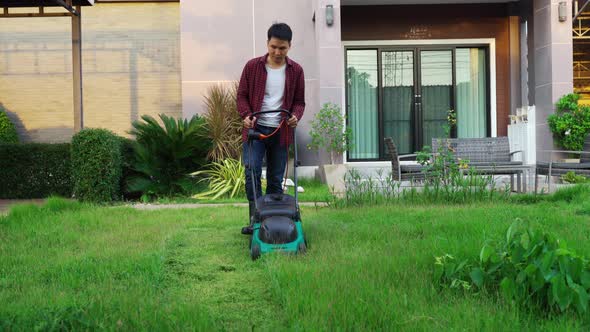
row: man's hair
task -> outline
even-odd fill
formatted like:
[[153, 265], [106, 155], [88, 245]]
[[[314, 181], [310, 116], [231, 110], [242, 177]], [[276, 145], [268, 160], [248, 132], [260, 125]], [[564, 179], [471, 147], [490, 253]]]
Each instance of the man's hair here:
[[291, 43], [292, 37], [292, 33], [291, 29], [287, 24], [283, 23], [273, 23], [268, 30], [267, 34], [269, 42], [272, 37], [274, 37], [281, 40], [285, 40]]

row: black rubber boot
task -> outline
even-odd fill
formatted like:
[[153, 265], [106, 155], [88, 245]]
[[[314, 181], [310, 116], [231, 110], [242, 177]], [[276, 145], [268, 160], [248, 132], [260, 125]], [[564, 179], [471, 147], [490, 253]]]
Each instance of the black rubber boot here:
[[253, 201], [249, 201], [249, 225], [245, 227], [242, 228], [241, 233], [247, 235], [253, 234], [254, 212], [255, 214], [255, 205]]

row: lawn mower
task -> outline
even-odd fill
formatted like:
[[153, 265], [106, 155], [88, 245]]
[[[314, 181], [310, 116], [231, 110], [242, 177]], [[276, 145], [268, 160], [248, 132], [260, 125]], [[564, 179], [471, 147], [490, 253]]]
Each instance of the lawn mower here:
[[[252, 235], [250, 241], [250, 251], [251, 257], [254, 261], [262, 254], [275, 251], [298, 254], [306, 252], [307, 247], [302, 226], [298, 201], [298, 190], [297, 173], [298, 161], [295, 128], [286, 127], [293, 130], [294, 158], [294, 196], [284, 193], [274, 193], [257, 197], [254, 173], [254, 167], [249, 167], [253, 184], [255, 211], [250, 221], [252, 228]], [[263, 140], [270, 137], [279, 130], [269, 135], [264, 135], [254, 129], [248, 129], [249, 164], [253, 166], [252, 153], [252, 145], [254, 140]], [[267, 113], [282, 113], [285, 122], [285, 115], [290, 118], [291, 112], [281, 109], [277, 110], [254, 112], [251, 116]]]

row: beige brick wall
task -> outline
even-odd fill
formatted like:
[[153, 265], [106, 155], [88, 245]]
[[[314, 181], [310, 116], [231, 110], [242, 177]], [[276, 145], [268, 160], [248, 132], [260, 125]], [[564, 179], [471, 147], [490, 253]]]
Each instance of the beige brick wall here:
[[[162, 113], [178, 117], [182, 115], [180, 65], [180, 22], [179, 3], [104, 3], [82, 8], [84, 113], [84, 127], [98, 127], [111, 129], [118, 134], [125, 135], [130, 128], [132, 122], [144, 114], [156, 115]], [[22, 139], [26, 141], [53, 142], [68, 141], [73, 133], [73, 115], [71, 43], [71, 18], [14, 18], [0, 20], [0, 102], [16, 122]]]

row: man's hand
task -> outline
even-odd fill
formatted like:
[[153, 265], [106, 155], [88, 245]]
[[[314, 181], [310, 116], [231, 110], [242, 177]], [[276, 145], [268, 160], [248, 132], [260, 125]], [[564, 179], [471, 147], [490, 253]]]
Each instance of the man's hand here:
[[248, 117], [244, 118], [243, 123], [244, 127], [249, 129], [254, 127], [254, 124], [256, 120], [256, 117], [246, 116]]
[[291, 128], [295, 128], [297, 126], [298, 122], [298, 120], [296, 116], [293, 115], [292, 114], [288, 120], [288, 124]]

